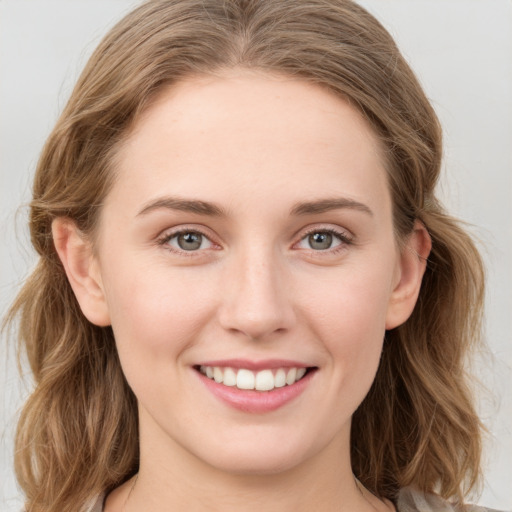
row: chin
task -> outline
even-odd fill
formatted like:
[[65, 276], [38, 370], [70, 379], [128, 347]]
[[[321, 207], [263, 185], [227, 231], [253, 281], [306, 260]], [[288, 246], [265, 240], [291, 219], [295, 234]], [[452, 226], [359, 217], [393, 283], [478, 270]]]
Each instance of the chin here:
[[225, 473], [241, 476], [258, 476], [275, 475], [289, 471], [301, 465], [303, 461], [302, 457], [296, 453], [263, 453], [265, 449], [260, 449], [255, 453], [233, 454], [233, 456], [226, 456], [210, 461], [210, 465]]
[[322, 450], [317, 437], [314, 442], [295, 436], [285, 435], [281, 432], [260, 432], [256, 431], [245, 439], [220, 442], [212, 449], [205, 446], [201, 447], [195, 446], [195, 453], [196, 457], [220, 471], [233, 475], [256, 476], [273, 475], [290, 471], [300, 466], [314, 454]]

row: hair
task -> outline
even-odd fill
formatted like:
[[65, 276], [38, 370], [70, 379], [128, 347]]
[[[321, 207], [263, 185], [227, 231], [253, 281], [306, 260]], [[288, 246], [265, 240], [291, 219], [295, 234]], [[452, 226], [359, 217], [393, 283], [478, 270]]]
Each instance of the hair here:
[[470, 350], [480, 343], [484, 277], [481, 259], [470, 237], [455, 219], [447, 215], [434, 195], [442, 158], [442, 131], [434, 111], [417, 80], [389, 34], [373, 16], [351, 0], [153, 0], [139, 6], [111, 29], [89, 60], [41, 154], [35, 177], [30, 212], [30, 236], [40, 260], [10, 309], [9, 322], [18, 322], [20, 354], [25, 351], [35, 379], [35, 388], [22, 411], [17, 428], [15, 466], [17, 478], [26, 495], [26, 512], [73, 512], [97, 494], [113, 489], [134, 474], [138, 467], [137, 402], [123, 375], [111, 328], [92, 325], [81, 312], [54, 247], [51, 226], [56, 217], [70, 217], [84, 233], [92, 237], [104, 199], [115, 180], [115, 157], [124, 139], [158, 92], [188, 77], [241, 67], [295, 77], [336, 93], [359, 110], [383, 144], [387, 167], [397, 241], [406, 239], [417, 219], [425, 225], [433, 242], [417, 305], [406, 323], [386, 333], [380, 366], [370, 391], [352, 418], [351, 456], [354, 475], [374, 494], [394, 500], [400, 487], [409, 486], [460, 501], [478, 482], [480, 474], [481, 425], [474, 407], [465, 363]]

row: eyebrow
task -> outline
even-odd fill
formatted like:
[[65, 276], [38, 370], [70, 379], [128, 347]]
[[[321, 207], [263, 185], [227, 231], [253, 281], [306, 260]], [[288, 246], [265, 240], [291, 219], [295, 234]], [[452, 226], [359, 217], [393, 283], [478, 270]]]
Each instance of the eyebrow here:
[[[186, 199], [175, 197], [163, 197], [150, 202], [143, 207], [137, 216], [145, 215], [155, 210], [162, 209], [166, 209], [175, 210], [215, 217], [223, 217], [227, 216], [225, 210], [221, 207], [213, 203], [205, 201], [192, 199]], [[292, 216], [296, 216], [318, 214], [338, 209], [354, 209], [373, 216], [372, 210], [366, 205], [357, 201], [347, 198], [328, 198], [312, 201], [295, 203], [290, 212]]]
[[309, 202], [302, 202], [298, 203], [292, 208], [291, 213], [293, 215], [300, 215], [319, 214], [338, 209], [352, 209], [360, 211], [373, 217], [373, 211], [366, 205], [357, 201], [347, 198], [328, 198], [326, 199], [322, 199]]
[[225, 212], [221, 207], [206, 201], [191, 199], [185, 199], [174, 197], [164, 197], [153, 201], [144, 206], [137, 216], [145, 215], [155, 210], [162, 209], [166, 209], [182, 211], [202, 215], [219, 217], [226, 216]]

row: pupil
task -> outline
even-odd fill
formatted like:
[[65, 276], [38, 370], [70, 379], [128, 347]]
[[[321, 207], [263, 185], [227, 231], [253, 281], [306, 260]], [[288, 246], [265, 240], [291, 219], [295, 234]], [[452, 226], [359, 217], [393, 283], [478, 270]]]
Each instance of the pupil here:
[[316, 233], [309, 235], [309, 239], [310, 245], [313, 249], [324, 250], [329, 249], [332, 243], [332, 235], [329, 233]]
[[181, 249], [191, 251], [189, 250], [194, 250], [200, 248], [202, 240], [202, 235], [195, 233], [186, 233], [178, 236], [178, 244]]

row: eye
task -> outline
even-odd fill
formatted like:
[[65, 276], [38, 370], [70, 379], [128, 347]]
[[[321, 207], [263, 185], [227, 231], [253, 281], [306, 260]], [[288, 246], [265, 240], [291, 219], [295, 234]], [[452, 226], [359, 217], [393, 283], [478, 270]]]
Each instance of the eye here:
[[169, 245], [173, 250], [191, 252], [203, 249], [208, 249], [213, 246], [212, 242], [202, 233], [195, 231], [182, 231], [166, 236], [161, 242], [162, 244]]
[[331, 229], [327, 230], [317, 229], [306, 234], [300, 241], [297, 247], [303, 249], [310, 249], [316, 251], [325, 251], [336, 248], [342, 245], [346, 245], [351, 242], [349, 237], [345, 234]]

